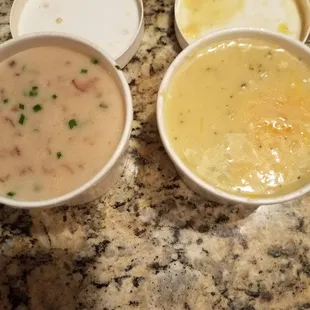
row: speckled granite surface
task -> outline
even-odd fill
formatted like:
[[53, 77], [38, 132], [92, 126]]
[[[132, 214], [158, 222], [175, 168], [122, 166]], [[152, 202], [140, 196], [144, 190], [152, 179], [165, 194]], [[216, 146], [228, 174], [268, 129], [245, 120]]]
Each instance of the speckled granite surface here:
[[[145, 0], [146, 32], [143, 43], [137, 55], [125, 70], [134, 97], [135, 119], [127, 162], [127, 169], [121, 181], [107, 197], [84, 206], [55, 208], [45, 211], [22, 211], [0, 206], [0, 309], [62, 310], [81, 309], [112, 310], [116, 309], [187, 310], [232, 309], [236, 310], [273, 309], [310, 309], [310, 200], [279, 206], [262, 206], [256, 209], [242, 206], [220, 206], [197, 197], [182, 184], [163, 149], [156, 129], [155, 112], [156, 95], [162, 75], [179, 51], [173, 31], [173, 0]], [[12, 1], [0, 1], [0, 37], [2, 41], [9, 39], [8, 15]]]

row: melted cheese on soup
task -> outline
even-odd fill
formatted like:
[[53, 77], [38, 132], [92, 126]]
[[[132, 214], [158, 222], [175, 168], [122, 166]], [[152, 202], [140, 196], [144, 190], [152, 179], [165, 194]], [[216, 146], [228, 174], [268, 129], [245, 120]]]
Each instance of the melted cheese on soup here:
[[187, 167], [203, 180], [225, 191], [246, 196], [265, 196], [282, 194], [301, 187], [310, 180], [310, 68], [301, 60], [282, 49], [265, 42], [252, 40], [238, 40], [214, 44], [189, 58], [175, 75], [172, 82], [165, 95], [165, 127], [173, 148]]
[[299, 39], [301, 35], [302, 21], [299, 10], [295, 0], [203, 0], [180, 0], [177, 10], [177, 21], [183, 33], [188, 41], [192, 42], [208, 33], [225, 28], [252, 27], [257, 28], [262, 28], [277, 32], [283, 33], [294, 38]]
[[49, 46], [30, 49], [17, 54], [0, 63], [0, 122], [1, 126], [0, 145], [0, 194], [19, 200], [35, 201], [52, 198], [65, 194], [75, 189], [88, 181], [103, 168], [114, 152], [121, 138], [125, 120], [125, 109], [123, 99], [119, 90], [111, 76], [100, 64], [98, 60], [68, 49]]

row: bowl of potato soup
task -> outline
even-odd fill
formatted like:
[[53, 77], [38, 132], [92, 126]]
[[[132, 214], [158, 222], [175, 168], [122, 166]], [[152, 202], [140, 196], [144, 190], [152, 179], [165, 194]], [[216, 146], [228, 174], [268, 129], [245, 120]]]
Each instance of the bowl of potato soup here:
[[113, 185], [122, 171], [124, 154], [129, 140], [132, 126], [132, 101], [129, 87], [123, 74], [113, 60], [97, 46], [83, 39], [75, 38], [69, 35], [50, 33], [28, 35], [10, 40], [0, 46], [0, 112], [1, 128], [0, 151], [0, 203], [22, 208], [55, 206], [65, 204], [71, 205], [84, 203], [99, 197]]
[[199, 40], [184, 50], [170, 66], [161, 84], [157, 104], [157, 118], [159, 131], [166, 150], [186, 184], [199, 194], [216, 201], [228, 203], [240, 203], [256, 205], [280, 203], [297, 198], [309, 192], [310, 174], [310, 53], [309, 48], [296, 40], [283, 35], [262, 30], [248, 29], [221, 30]]

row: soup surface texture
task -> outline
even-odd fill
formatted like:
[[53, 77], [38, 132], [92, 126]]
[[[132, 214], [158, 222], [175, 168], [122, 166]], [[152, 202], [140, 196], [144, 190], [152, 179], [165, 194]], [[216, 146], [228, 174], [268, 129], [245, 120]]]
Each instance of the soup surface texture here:
[[302, 22], [298, 7], [295, 0], [205, 0], [181, 0], [177, 9], [177, 20], [183, 33], [188, 41], [192, 42], [206, 34], [214, 31], [226, 28], [247, 27], [262, 28], [283, 33], [294, 38], [299, 39], [301, 34]]
[[68, 49], [49, 46], [26, 50], [8, 58], [0, 64], [0, 114], [1, 126], [0, 149], [0, 194], [19, 200], [36, 201], [54, 198], [67, 193], [75, 189], [88, 181], [103, 168], [114, 152], [121, 138], [125, 120], [125, 109], [123, 99], [118, 87], [107, 70], [102, 67], [98, 60]]
[[217, 43], [193, 54], [183, 66], [178, 70], [164, 96], [165, 103], [164, 108], [165, 128], [173, 148], [187, 167], [203, 180], [227, 192], [247, 196], [276, 196], [300, 188], [310, 180], [310, 69], [303, 61], [284, 50], [267, 42], [243, 39]]

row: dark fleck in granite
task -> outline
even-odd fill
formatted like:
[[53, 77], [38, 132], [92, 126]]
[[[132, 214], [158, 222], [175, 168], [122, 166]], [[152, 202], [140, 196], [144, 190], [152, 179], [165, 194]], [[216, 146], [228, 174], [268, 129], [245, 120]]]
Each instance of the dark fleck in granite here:
[[[164, 73], [179, 51], [173, 29], [173, 0], [149, 0], [145, 1], [146, 33], [140, 50], [125, 70], [134, 98], [134, 128], [128, 154], [126, 170], [121, 180], [108, 196], [84, 206], [30, 211], [16, 210], [0, 206], [0, 309], [62, 310], [81, 309], [113, 310], [118, 309], [181, 310], [214, 309], [251, 310], [266, 309], [301, 310], [310, 308], [310, 199], [289, 204], [254, 208], [238, 206], [224, 206], [206, 201], [194, 194], [184, 186], [164, 151], [156, 128], [155, 105], [158, 88]], [[0, 37], [3, 42], [10, 38], [8, 20], [11, 1], [0, 0]]]

